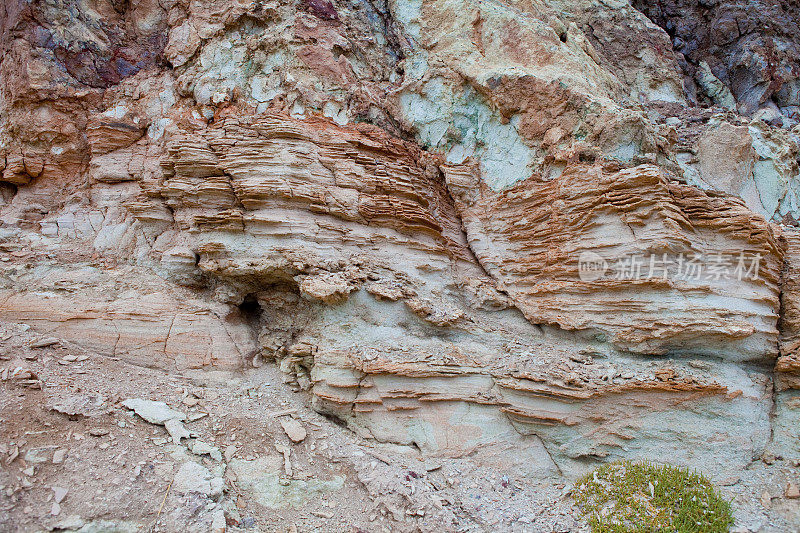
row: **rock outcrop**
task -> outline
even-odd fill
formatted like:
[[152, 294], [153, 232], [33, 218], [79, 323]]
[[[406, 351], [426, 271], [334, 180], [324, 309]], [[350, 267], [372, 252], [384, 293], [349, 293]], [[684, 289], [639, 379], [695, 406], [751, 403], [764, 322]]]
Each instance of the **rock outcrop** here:
[[655, 2], [635, 1], [634, 5], [665, 30], [671, 39], [678, 60], [685, 76], [687, 92], [694, 97], [709, 99], [725, 107], [737, 109], [748, 117], [758, 112], [767, 122], [798, 124], [800, 106], [798, 53], [800, 49], [800, 7], [793, 1], [741, 1], [723, 2], [699, 0], [660, 0]]
[[665, 457], [722, 476], [743, 468], [767, 449], [791, 449], [798, 413], [793, 409], [798, 356], [797, 221], [798, 152], [792, 92], [799, 79], [790, 51], [770, 60], [770, 49], [792, 50], [800, 33], [789, 25], [763, 33], [752, 13], [694, 6], [711, 24], [696, 26], [672, 4], [513, 1], [333, 2], [322, 0], [243, 2], [182, 1], [123, 3], [99, 0], [87, 11], [74, 2], [19, 2], [3, 5], [0, 112], [0, 319], [20, 322], [134, 363], [177, 371], [278, 363], [292, 387], [310, 391], [314, 408], [379, 441], [414, 444], [427, 453], [459, 456], [484, 447], [506, 447], [526, 474], [541, 475], [560, 470], [570, 477], [602, 459]]

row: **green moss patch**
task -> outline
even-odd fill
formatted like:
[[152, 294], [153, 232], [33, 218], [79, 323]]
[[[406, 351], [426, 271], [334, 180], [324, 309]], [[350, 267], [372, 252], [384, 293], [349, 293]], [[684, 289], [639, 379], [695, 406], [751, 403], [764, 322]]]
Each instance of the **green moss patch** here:
[[728, 532], [733, 522], [731, 506], [705, 476], [684, 468], [647, 462], [635, 462], [623, 461], [602, 466], [577, 481], [574, 496], [594, 533], [718, 533]]

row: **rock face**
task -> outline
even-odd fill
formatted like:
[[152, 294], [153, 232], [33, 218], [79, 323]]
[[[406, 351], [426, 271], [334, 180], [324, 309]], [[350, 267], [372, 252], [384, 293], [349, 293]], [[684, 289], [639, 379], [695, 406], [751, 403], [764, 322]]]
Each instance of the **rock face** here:
[[760, 111], [771, 121], [797, 123], [800, 118], [800, 91], [798, 53], [800, 46], [800, 7], [793, 1], [757, 1], [738, 0], [727, 2], [696, 0], [659, 0], [654, 2], [634, 1], [634, 5], [665, 30], [670, 37], [685, 76], [687, 89], [690, 94], [714, 100], [732, 98], [726, 102], [738, 108], [740, 112], [748, 116]]
[[[528, 474], [577, 474], [596, 460], [664, 457], [722, 476], [743, 468], [767, 449], [790, 449], [798, 417], [794, 404], [798, 330], [798, 142], [792, 88], [799, 84], [795, 48], [800, 32], [791, 25], [761, 27], [754, 1], [685, 10], [676, 3], [476, 1], [298, 2], [94, 2], [90, 11], [73, 2], [19, 2], [6, 2], [0, 13], [3, 58], [0, 67], [0, 248], [0, 317], [142, 365], [179, 371], [190, 368], [235, 368], [275, 361], [293, 386], [310, 391], [314, 408], [377, 440], [416, 445], [428, 453], [457, 456], [481, 447], [506, 450]], [[791, 19], [795, 8], [787, 3], [775, 12]]]

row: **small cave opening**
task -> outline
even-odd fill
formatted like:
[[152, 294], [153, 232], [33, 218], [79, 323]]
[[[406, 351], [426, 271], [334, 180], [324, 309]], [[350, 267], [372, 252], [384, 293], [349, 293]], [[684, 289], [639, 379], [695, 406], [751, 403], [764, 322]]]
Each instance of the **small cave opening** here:
[[255, 292], [245, 296], [241, 303], [237, 306], [242, 320], [243, 320], [250, 332], [251, 337], [255, 345], [254, 352], [247, 356], [248, 364], [255, 366], [260, 366], [263, 360], [262, 345], [261, 347], [260, 338], [262, 330], [262, 309]]
[[0, 182], [0, 208], [4, 207], [10, 204], [16, 195], [18, 191], [18, 187], [11, 183], [4, 182]]
[[238, 306], [239, 310], [243, 317], [252, 327], [256, 328], [256, 332], [260, 326], [260, 322], [262, 311], [261, 307], [255, 294], [248, 294]]

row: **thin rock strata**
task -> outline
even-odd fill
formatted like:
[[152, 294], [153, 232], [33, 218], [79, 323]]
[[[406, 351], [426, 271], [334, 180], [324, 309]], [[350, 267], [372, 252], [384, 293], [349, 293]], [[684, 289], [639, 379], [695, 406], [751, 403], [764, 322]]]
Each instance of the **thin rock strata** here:
[[[797, 132], [790, 103], [796, 65], [785, 66], [776, 96], [789, 95], [778, 122], [750, 109], [751, 88], [732, 91], [742, 109], [725, 105], [724, 93], [694, 106], [685, 63], [668, 36], [629, 4], [508, 2], [302, 2], [145, 2], [127, 8], [99, 0], [90, 17], [74, 3], [35, 2], [9, 2], [0, 13], [3, 58], [0, 67], [0, 248], [0, 316], [140, 365], [169, 369], [233, 369], [275, 361], [292, 387], [309, 390], [314, 409], [337, 417], [364, 437], [415, 446], [432, 455], [463, 456], [477, 449], [505, 449], [524, 474], [575, 476], [597, 462], [621, 458], [667, 458], [726, 478], [770, 450], [795, 451], [797, 348]], [[587, 256], [605, 265], [602, 273], [587, 279], [580, 267]], [[652, 273], [655, 259], [672, 262], [672, 269]], [[695, 261], [693, 271], [674, 271], [677, 261]], [[714, 66], [731, 63], [724, 45]], [[664, 6], [653, 20], [675, 19]]]

